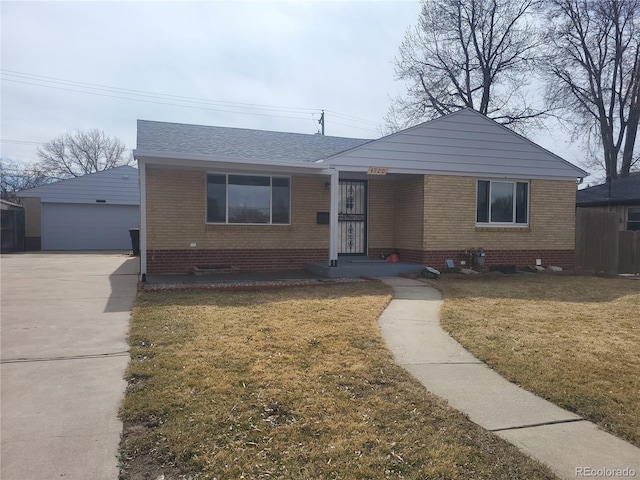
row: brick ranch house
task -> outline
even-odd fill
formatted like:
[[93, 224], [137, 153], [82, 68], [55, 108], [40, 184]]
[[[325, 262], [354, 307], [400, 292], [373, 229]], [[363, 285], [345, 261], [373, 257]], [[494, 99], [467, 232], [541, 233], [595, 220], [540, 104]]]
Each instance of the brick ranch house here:
[[141, 199], [141, 274], [189, 273], [194, 266], [229, 265], [243, 270], [266, 271], [301, 269], [311, 262], [325, 261], [335, 267], [343, 255], [358, 255], [376, 258], [395, 251], [402, 260], [444, 268], [445, 259], [464, 260], [468, 249], [484, 247], [487, 265], [533, 265], [538, 258], [544, 263], [574, 268], [574, 252], [576, 183], [588, 173], [469, 108], [375, 140], [370, 140], [145, 121], [138, 120], [137, 145], [134, 155], [139, 164]]

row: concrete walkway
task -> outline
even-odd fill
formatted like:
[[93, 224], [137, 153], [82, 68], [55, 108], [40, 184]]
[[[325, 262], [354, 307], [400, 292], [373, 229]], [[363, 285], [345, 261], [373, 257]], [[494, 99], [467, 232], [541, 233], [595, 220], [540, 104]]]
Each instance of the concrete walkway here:
[[132, 303], [135, 297], [139, 259], [121, 254], [34, 253], [2, 255], [1, 378], [1, 426], [0, 477], [4, 480], [47, 480], [54, 479], [77, 480], [116, 480], [118, 476], [117, 453], [123, 426], [116, 415], [126, 387], [123, 376], [129, 357], [126, 340]]
[[381, 278], [386, 283], [394, 287], [395, 297], [379, 319], [382, 334], [398, 363], [406, 369], [431, 392], [447, 400], [450, 405], [468, 415], [472, 421], [510, 442], [532, 457], [548, 465], [562, 478], [568, 479], [593, 477], [602, 478], [640, 477], [640, 449], [601, 430], [597, 426], [526, 391], [509, 382], [469, 353], [440, 327], [438, 315], [441, 302], [440, 292], [419, 281], [396, 277]]

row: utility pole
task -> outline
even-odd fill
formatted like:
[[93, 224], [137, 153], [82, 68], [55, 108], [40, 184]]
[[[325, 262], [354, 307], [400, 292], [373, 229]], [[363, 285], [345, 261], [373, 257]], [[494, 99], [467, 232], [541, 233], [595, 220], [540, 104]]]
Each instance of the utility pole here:
[[325, 133], [325, 113], [323, 109], [319, 120], [318, 121], [318, 122], [321, 126], [321, 133], [324, 137]]

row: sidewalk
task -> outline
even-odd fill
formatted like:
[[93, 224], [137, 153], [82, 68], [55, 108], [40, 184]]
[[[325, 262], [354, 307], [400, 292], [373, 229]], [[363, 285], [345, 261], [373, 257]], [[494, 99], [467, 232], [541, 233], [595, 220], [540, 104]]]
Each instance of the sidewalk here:
[[440, 327], [438, 315], [442, 299], [439, 292], [420, 281], [396, 277], [385, 277], [382, 281], [394, 287], [395, 297], [379, 319], [382, 334], [397, 362], [407, 370], [431, 392], [447, 400], [450, 405], [464, 413], [474, 422], [510, 442], [532, 457], [548, 465], [559, 476], [566, 479], [585, 478], [609, 478], [640, 477], [640, 449], [601, 430], [594, 424], [512, 384], [469, 353]]

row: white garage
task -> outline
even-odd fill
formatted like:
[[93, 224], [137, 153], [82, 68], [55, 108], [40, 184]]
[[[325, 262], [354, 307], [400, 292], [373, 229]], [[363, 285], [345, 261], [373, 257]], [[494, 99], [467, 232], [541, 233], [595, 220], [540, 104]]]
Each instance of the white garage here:
[[123, 166], [30, 189], [19, 193], [25, 206], [25, 243], [33, 249], [52, 250], [131, 250], [131, 242], [129, 230], [139, 226], [139, 199], [138, 170], [132, 167]]
[[139, 219], [139, 207], [130, 205], [99, 205], [52, 203], [42, 203], [42, 250], [121, 250], [131, 249], [131, 243], [129, 229], [138, 227]]

